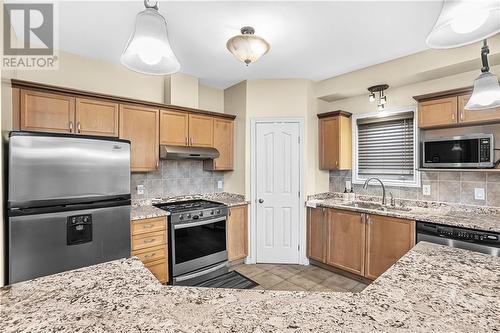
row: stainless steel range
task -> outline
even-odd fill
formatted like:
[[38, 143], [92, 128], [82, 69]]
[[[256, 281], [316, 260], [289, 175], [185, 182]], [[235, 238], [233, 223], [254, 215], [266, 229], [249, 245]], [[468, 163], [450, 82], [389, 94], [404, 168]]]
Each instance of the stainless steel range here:
[[228, 260], [226, 236], [228, 208], [223, 204], [205, 200], [191, 200], [171, 203], [155, 204], [156, 207], [170, 212], [169, 221], [169, 274], [171, 283], [175, 285], [195, 285], [201, 282], [226, 273]]

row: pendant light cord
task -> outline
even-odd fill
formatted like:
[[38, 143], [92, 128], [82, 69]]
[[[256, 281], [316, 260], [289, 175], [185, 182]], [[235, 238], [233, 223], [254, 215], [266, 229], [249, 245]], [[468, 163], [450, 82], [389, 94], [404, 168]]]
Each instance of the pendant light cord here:
[[487, 40], [485, 39], [483, 42], [483, 46], [481, 49], [481, 55], [482, 65], [481, 72], [484, 73], [489, 72], [490, 66], [489, 68], [488, 60], [489, 48], [487, 44]]

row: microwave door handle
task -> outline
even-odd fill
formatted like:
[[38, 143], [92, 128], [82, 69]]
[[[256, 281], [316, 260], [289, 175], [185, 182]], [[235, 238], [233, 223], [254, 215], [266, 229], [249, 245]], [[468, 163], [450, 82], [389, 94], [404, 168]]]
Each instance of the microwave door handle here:
[[175, 225], [174, 226], [174, 230], [182, 229], [186, 228], [199, 226], [213, 223], [218, 222], [225, 221], [226, 219], [225, 215], [224, 217], [221, 217], [203, 221], [198, 222]]

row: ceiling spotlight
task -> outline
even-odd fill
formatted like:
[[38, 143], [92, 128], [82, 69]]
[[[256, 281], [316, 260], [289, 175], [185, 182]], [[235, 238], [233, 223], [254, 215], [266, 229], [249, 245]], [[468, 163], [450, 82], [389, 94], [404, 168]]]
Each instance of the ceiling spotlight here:
[[144, 0], [145, 10], [137, 14], [135, 24], [135, 29], [130, 38], [121, 56], [121, 63], [126, 67], [134, 71], [145, 74], [162, 75], [172, 74], [179, 71], [180, 65], [170, 46], [167, 33], [167, 27], [165, 19], [158, 11], [157, 1]]
[[228, 40], [226, 46], [229, 51], [239, 60], [243, 62], [248, 66], [249, 64], [254, 62], [264, 55], [269, 51], [270, 47], [269, 43], [264, 39], [254, 34], [255, 32], [253, 27], [246, 26], [246, 27], [241, 28], [241, 35], [234, 36]]
[[494, 108], [500, 107], [500, 87], [497, 76], [493, 74], [489, 71], [488, 56], [489, 52], [489, 48], [485, 39], [483, 46], [481, 49], [481, 53], [482, 67], [480, 76], [475, 80], [474, 85], [473, 93], [465, 107], [466, 110], [472, 110], [470, 111]]
[[388, 89], [390, 87], [386, 84], [383, 84], [374, 86], [368, 88], [369, 93], [370, 91], [369, 97], [369, 101], [372, 102], [376, 100], [376, 94], [378, 94], [378, 108], [380, 111], [384, 109], [387, 102], [387, 98], [384, 93], [384, 91]]
[[440, 15], [426, 40], [427, 45], [433, 48], [441, 49], [458, 47], [473, 43], [497, 34], [500, 30], [500, 1], [496, 0], [445, 0], [441, 10]]

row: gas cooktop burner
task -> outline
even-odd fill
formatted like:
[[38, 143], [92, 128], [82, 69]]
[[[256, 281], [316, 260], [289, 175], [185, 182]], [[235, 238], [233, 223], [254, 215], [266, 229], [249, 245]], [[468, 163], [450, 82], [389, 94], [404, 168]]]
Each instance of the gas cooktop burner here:
[[175, 213], [189, 211], [204, 209], [214, 208], [224, 206], [223, 204], [206, 200], [191, 200], [168, 203], [157, 204], [153, 205], [159, 208], [170, 212], [171, 213]]

